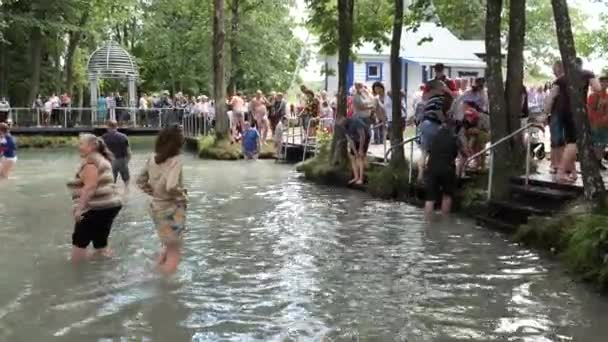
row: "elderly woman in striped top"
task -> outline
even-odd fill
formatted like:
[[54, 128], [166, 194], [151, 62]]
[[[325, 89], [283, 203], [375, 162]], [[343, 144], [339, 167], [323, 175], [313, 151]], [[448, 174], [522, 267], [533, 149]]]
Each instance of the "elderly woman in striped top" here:
[[111, 256], [111, 252], [108, 246], [108, 238], [115, 218], [121, 209], [122, 205], [120, 196], [114, 183], [111, 163], [113, 156], [101, 139], [92, 134], [84, 134], [80, 136], [79, 151], [82, 160], [75, 175], [75, 179], [69, 182], [68, 186], [72, 192], [72, 198], [74, 202], [73, 213], [75, 221], [74, 231], [72, 237], [72, 261], [80, 261], [87, 257], [87, 247], [92, 243], [96, 253], [105, 256]]

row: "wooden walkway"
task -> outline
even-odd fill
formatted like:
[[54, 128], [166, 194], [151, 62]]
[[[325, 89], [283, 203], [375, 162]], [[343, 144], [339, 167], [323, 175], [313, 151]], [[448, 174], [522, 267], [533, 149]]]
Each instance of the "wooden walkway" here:
[[[92, 133], [98, 135], [100, 135], [106, 132], [107, 128], [102, 126], [96, 127], [88, 127], [82, 126], [84, 127], [63, 128], [65, 127], [15, 127], [11, 129], [11, 133], [17, 136], [32, 136], [36, 135], [47, 136], [77, 136], [82, 133]], [[136, 127], [123, 127], [118, 130], [130, 136], [149, 136], [158, 134], [160, 128]]]

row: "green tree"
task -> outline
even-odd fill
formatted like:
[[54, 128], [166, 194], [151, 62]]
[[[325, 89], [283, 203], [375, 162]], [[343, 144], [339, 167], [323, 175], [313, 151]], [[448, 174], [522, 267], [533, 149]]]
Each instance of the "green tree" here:
[[[392, 25], [391, 15], [392, 7], [391, 2], [387, 1], [357, 0], [341, 0], [337, 2], [329, 0], [306, 0], [310, 13], [307, 24], [311, 31], [319, 37], [320, 53], [327, 55], [338, 54], [338, 107], [337, 118], [346, 117], [346, 106], [348, 91], [346, 87], [346, 79], [348, 64], [351, 59], [353, 45], [359, 45], [367, 41], [375, 43], [378, 48], [389, 42], [388, 35]], [[331, 146], [332, 165], [342, 165], [347, 163], [346, 145], [344, 133], [341, 127], [336, 127]]]

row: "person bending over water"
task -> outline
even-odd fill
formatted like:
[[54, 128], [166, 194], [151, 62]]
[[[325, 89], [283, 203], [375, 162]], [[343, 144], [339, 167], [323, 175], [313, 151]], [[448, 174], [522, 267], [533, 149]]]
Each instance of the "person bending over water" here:
[[114, 159], [112, 163], [112, 167], [114, 182], [116, 183], [119, 174], [125, 184], [125, 188], [128, 189], [130, 177], [129, 167], [128, 165], [131, 158], [131, 152], [128, 138], [125, 134], [118, 132], [118, 124], [115, 120], [110, 120], [107, 125], [108, 127], [108, 132], [103, 135], [102, 138], [114, 156]]
[[5, 123], [0, 123], [0, 179], [8, 178], [17, 160], [16, 149], [17, 149], [16, 144], [14, 137], [10, 133], [9, 126]]
[[348, 183], [350, 184], [363, 185], [365, 178], [365, 174], [364, 174], [368, 148], [370, 143], [370, 139], [369, 128], [365, 122], [360, 118], [354, 117], [349, 119], [341, 118], [338, 124], [342, 125], [345, 129], [350, 153], [349, 153], [353, 175], [353, 179]]
[[88, 245], [92, 242], [96, 253], [105, 256], [110, 256], [111, 252], [108, 246], [108, 239], [114, 219], [118, 214], [122, 207], [121, 199], [114, 183], [111, 164], [113, 156], [102, 139], [92, 134], [81, 134], [79, 145], [79, 152], [82, 159], [74, 179], [67, 184], [72, 191], [72, 198], [74, 202], [73, 213], [75, 221], [74, 231], [72, 237], [72, 261], [79, 261], [85, 259]]
[[167, 275], [175, 273], [181, 259], [181, 245], [185, 224], [187, 200], [187, 192], [183, 185], [182, 162], [180, 155], [184, 139], [181, 127], [175, 126], [161, 130], [155, 144], [155, 154], [148, 159], [137, 180], [138, 187], [152, 198], [150, 205], [150, 213], [156, 227], [157, 233], [163, 245], [163, 249], [160, 254], [157, 263], [158, 270]]
[[248, 122], [245, 122], [245, 129], [243, 133], [242, 144], [242, 152], [246, 160], [257, 160], [258, 156], [261, 149], [261, 142], [260, 135], [257, 129]]
[[443, 215], [447, 215], [451, 212], [452, 198], [457, 185], [457, 180], [455, 160], [459, 152], [466, 158], [467, 154], [464, 148], [459, 142], [455, 133], [453, 125], [450, 121], [441, 125], [430, 145], [428, 163], [425, 174], [426, 178], [425, 183], [425, 193], [426, 199], [425, 208], [425, 212], [427, 219], [431, 218], [434, 211], [436, 201], [441, 200], [441, 210]]

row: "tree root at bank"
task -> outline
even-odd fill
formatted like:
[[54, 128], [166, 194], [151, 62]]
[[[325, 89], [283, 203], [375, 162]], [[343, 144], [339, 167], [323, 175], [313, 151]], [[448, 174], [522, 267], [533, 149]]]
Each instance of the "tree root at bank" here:
[[[217, 140], [215, 136], [205, 136], [199, 142], [198, 153], [200, 158], [218, 160], [236, 160], [243, 159], [242, 148], [241, 144], [237, 143], [231, 143], [230, 140], [226, 139]], [[262, 145], [261, 151], [259, 157], [261, 159], [276, 159], [276, 153], [274, 145], [270, 140], [267, 143]]]
[[537, 248], [549, 251], [560, 259], [563, 260], [573, 274], [582, 280], [595, 284], [602, 292], [608, 292], [608, 214], [591, 214], [585, 210], [578, 210], [578, 212], [570, 212], [552, 217], [538, 217], [530, 218], [528, 224], [520, 227], [515, 236], [515, 240]]

